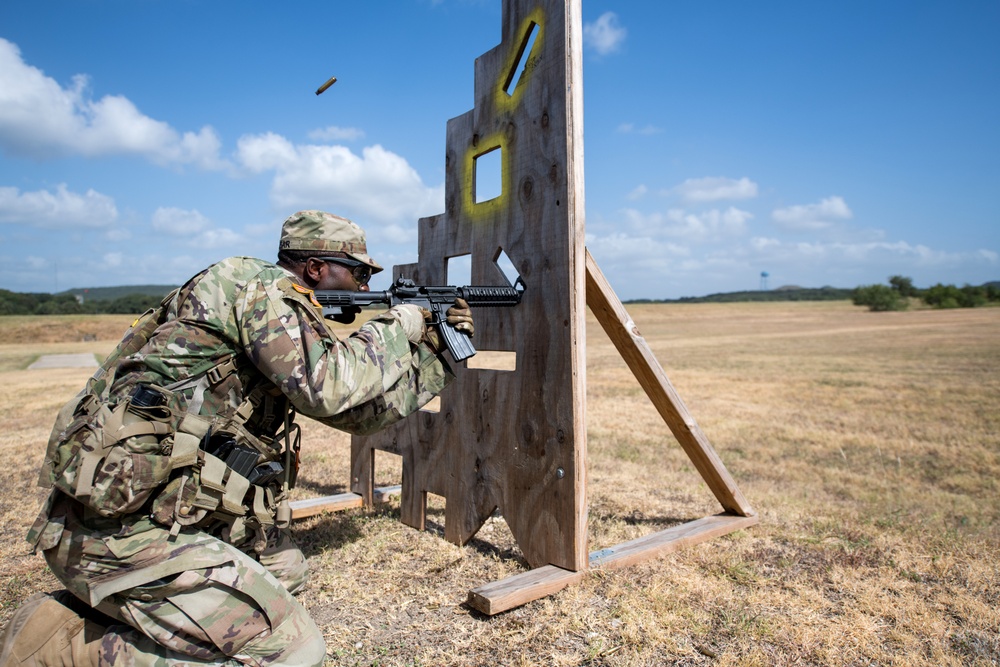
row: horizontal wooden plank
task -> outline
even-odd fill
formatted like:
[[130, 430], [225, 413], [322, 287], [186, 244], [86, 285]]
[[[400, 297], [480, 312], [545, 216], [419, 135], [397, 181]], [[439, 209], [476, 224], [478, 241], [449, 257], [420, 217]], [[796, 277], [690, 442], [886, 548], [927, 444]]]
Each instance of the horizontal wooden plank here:
[[[325, 512], [342, 511], [348, 509], [362, 507], [362, 495], [347, 492], [340, 494], [300, 500], [290, 502], [293, 520], [304, 518]], [[373, 502], [378, 503], [387, 502], [390, 497], [400, 495], [402, 486], [396, 486], [380, 487], [373, 490]]]
[[547, 565], [494, 582], [479, 587], [470, 591], [468, 597], [468, 604], [484, 614], [493, 615], [520, 606], [529, 602], [555, 593], [569, 585], [580, 581], [586, 573], [585, 571], [575, 572], [551, 565]]
[[605, 549], [590, 553], [590, 568], [595, 569], [616, 569], [652, 559], [759, 523], [759, 516], [746, 517], [723, 513], [700, 519], [676, 526]]
[[[602, 550], [591, 552], [589, 562], [591, 569], [617, 569], [648, 560], [757, 524], [760, 519], [756, 516], [746, 517], [725, 513], [706, 517], [676, 526]], [[582, 579], [586, 571], [575, 572], [548, 565], [481, 586], [468, 592], [468, 605], [485, 614], [494, 615], [552, 594]]]

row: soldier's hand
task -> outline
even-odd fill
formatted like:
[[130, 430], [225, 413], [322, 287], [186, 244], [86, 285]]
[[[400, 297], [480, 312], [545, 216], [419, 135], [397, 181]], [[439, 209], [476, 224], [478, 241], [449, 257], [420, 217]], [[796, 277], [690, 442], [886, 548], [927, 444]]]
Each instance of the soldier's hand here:
[[444, 351], [445, 347], [440, 335], [437, 329], [437, 325], [433, 324], [433, 314], [428, 309], [421, 309], [423, 314], [425, 327], [423, 340], [431, 349], [434, 354], [440, 354]]
[[471, 309], [466, 301], [461, 298], [456, 298], [455, 304], [446, 311], [446, 320], [449, 325], [471, 337], [474, 335], [474, 323]]
[[410, 304], [403, 304], [392, 307], [387, 313], [396, 319], [402, 325], [407, 337], [410, 342], [415, 344], [420, 342], [424, 337], [426, 331], [431, 328], [426, 326], [423, 313], [426, 311], [418, 306]]

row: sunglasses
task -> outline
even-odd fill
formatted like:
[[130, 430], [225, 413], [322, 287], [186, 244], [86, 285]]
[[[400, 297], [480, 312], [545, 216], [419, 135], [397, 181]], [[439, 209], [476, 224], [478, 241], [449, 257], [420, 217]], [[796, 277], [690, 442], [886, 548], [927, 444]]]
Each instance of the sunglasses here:
[[364, 286], [368, 283], [372, 275], [372, 267], [357, 260], [347, 258], [331, 257], [316, 257], [316, 259], [326, 262], [334, 263], [350, 269], [352, 276], [359, 286]]

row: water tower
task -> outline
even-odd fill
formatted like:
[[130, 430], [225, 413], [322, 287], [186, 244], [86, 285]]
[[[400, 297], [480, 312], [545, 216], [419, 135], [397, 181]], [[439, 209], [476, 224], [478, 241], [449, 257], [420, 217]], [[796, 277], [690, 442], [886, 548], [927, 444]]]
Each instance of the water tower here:
[[765, 292], [768, 288], [768, 281], [769, 273], [763, 270], [760, 275], [760, 290]]

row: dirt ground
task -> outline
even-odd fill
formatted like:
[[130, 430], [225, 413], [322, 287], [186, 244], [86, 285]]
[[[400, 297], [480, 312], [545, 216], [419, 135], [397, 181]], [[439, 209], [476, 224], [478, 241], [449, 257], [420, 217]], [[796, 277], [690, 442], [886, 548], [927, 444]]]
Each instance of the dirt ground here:
[[[1000, 656], [1000, 308], [874, 314], [844, 302], [825, 303], [630, 305], [631, 314], [687, 406], [760, 517], [760, 525], [640, 565], [612, 572], [597, 571], [559, 593], [489, 618], [465, 605], [469, 589], [526, 570], [502, 517], [496, 515], [468, 545], [460, 547], [443, 540], [443, 502], [431, 503], [429, 531], [419, 532], [400, 524], [398, 504], [321, 515], [297, 522], [293, 530], [311, 565], [312, 581], [300, 597], [326, 634], [330, 665], [998, 665]], [[721, 510], [594, 319], [588, 319], [588, 483], [590, 547], [593, 551]], [[86, 318], [0, 318], [0, 447], [6, 463], [0, 477], [0, 625], [28, 595], [59, 586], [23, 538], [42, 496], [34, 483], [55, 410], [79, 390], [89, 373], [81, 369], [25, 371], [41, 353], [108, 352], [133, 318], [107, 316]], [[349, 438], [306, 420], [300, 499], [346, 491]], [[399, 483], [399, 462], [388, 455], [377, 458], [379, 484]]]

